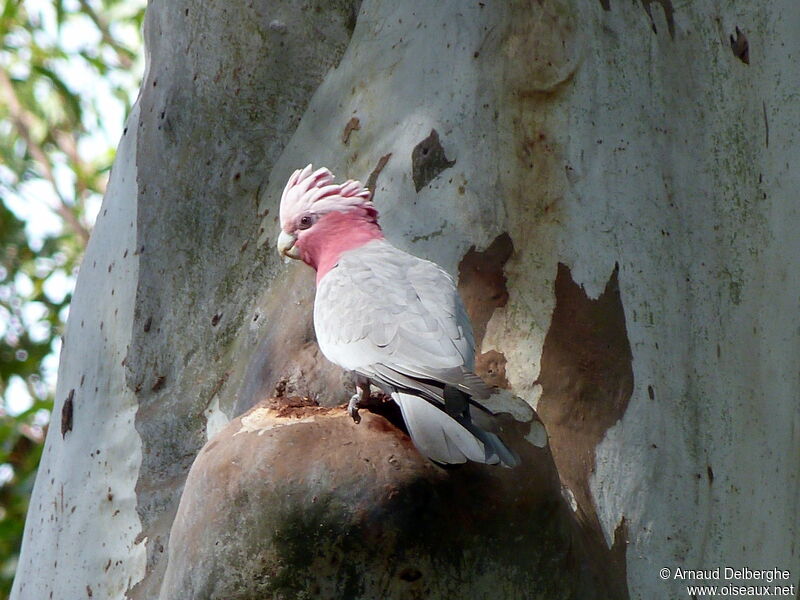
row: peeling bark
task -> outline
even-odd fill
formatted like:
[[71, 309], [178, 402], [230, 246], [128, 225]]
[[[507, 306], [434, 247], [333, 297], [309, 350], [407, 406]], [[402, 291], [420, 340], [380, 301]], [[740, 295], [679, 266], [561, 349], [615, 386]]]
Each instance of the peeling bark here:
[[[562, 482], [577, 503], [577, 517], [602, 540], [603, 533], [590, 487], [590, 477], [595, 471], [595, 457], [598, 445], [604, 440], [607, 430], [623, 418], [633, 391], [632, 356], [618, 283], [619, 267], [615, 267], [602, 294], [596, 299], [587, 298], [585, 290], [575, 283], [567, 266], [559, 263], [555, 286], [556, 304], [543, 348], [540, 373], [537, 381], [542, 387], [542, 395], [537, 407], [538, 413], [546, 425], [555, 462]], [[625, 529], [618, 529], [613, 539], [612, 556], [606, 566], [619, 581], [626, 581], [625, 556], [627, 541]]]
[[537, 406], [538, 413], [547, 425], [551, 446], [562, 480], [575, 496], [582, 513], [599, 528], [588, 480], [595, 468], [594, 459], [597, 445], [602, 442], [608, 429], [617, 423], [625, 414], [634, 386], [631, 349], [626, 330], [625, 315], [620, 296], [617, 266], [613, 271], [603, 293], [596, 299], [587, 298], [585, 290], [575, 283], [567, 266], [559, 263], [555, 286], [556, 304], [544, 345], [538, 382], [542, 387], [542, 396]]
[[458, 289], [471, 320], [477, 347], [480, 348], [488, 322], [497, 308], [505, 306], [508, 300], [507, 281], [503, 268], [515, 249], [509, 234], [505, 233], [496, 238], [484, 251], [477, 251], [473, 245], [464, 256], [459, 265]]

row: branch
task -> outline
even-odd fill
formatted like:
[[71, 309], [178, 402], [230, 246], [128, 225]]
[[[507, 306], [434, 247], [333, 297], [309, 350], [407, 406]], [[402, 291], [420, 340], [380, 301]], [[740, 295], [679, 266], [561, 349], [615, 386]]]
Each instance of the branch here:
[[64, 219], [77, 235], [81, 237], [85, 245], [89, 238], [89, 231], [80, 221], [58, 188], [49, 158], [41, 146], [35, 141], [31, 132], [35, 122], [35, 117], [23, 107], [17, 95], [10, 78], [5, 69], [0, 68], [0, 93], [7, 104], [9, 108], [14, 125], [20, 135], [24, 139], [31, 155], [41, 170], [45, 179], [49, 181], [58, 199], [58, 205], [49, 207]]

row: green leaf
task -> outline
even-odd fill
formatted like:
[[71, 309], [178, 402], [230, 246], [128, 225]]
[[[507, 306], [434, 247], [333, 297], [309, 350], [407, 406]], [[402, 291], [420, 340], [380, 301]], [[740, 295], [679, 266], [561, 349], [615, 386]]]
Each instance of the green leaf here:
[[34, 65], [32, 68], [33, 71], [47, 78], [53, 85], [65, 103], [72, 121], [78, 124], [82, 121], [83, 116], [79, 98], [67, 86], [54, 71], [42, 65]]
[[21, 0], [5, 0], [2, 14], [0, 16], [0, 33], [4, 36], [11, 28], [11, 26], [16, 18], [20, 7]]
[[63, 0], [54, 0], [54, 4], [56, 12], [56, 20], [59, 33], [64, 22], [65, 16], [65, 11], [63, 3]]

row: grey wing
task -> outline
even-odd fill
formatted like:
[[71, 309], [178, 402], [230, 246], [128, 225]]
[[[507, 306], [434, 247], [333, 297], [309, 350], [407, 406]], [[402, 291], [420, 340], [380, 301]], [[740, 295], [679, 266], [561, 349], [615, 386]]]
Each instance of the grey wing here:
[[474, 355], [472, 330], [452, 279], [437, 266], [402, 252], [385, 243], [374, 242], [344, 254], [336, 267], [327, 273], [318, 285], [314, 313], [315, 327], [320, 348], [328, 359], [347, 369], [361, 373], [390, 393], [400, 408], [412, 439], [422, 453], [442, 463], [460, 463], [466, 460], [510, 466], [517, 464], [518, 458], [496, 435], [472, 423], [468, 403], [491, 412], [473, 399], [488, 399], [493, 391], [472, 370]]
[[333, 269], [320, 281], [315, 302], [314, 319], [318, 341], [325, 356], [345, 368], [383, 379], [385, 375], [372, 368], [376, 367], [406, 378], [433, 380], [456, 384], [469, 377], [474, 360], [473, 336], [469, 321], [452, 279], [438, 266], [403, 252], [384, 242], [374, 242], [344, 254], [337, 267]]
[[418, 259], [408, 268], [408, 279], [422, 305], [428, 313], [434, 316], [461, 356], [465, 369], [472, 370], [474, 366], [474, 338], [470, 321], [452, 278], [440, 266], [428, 261]]

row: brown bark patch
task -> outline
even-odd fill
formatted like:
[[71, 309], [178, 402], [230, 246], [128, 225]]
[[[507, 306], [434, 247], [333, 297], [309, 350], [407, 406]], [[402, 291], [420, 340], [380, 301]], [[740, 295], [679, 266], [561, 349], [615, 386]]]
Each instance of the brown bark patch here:
[[[588, 297], [583, 287], [575, 283], [567, 266], [559, 263], [555, 286], [556, 303], [550, 327], [545, 339], [538, 383], [542, 384], [542, 395], [537, 410], [549, 433], [551, 449], [562, 481], [573, 493], [577, 502], [579, 517], [601, 537], [602, 532], [589, 486], [589, 479], [595, 468], [595, 450], [607, 432], [625, 413], [633, 390], [632, 354], [627, 334], [624, 309], [621, 300], [618, 281], [619, 267], [615, 267], [603, 292], [596, 300]], [[612, 559], [612, 567], [619, 571], [618, 576], [623, 578], [625, 567], [624, 543], [619, 541], [620, 550]], [[619, 535], [624, 536], [624, 529], [618, 529]]]
[[478, 355], [476, 359], [475, 369], [476, 373], [480, 373], [485, 382], [492, 386], [509, 390], [511, 386], [506, 377], [506, 359], [504, 354], [495, 350], [491, 350]]
[[312, 415], [329, 410], [319, 406], [312, 398], [293, 396], [286, 398], [268, 400], [266, 404], [275, 410], [278, 417], [302, 417]]
[[656, 3], [661, 5], [668, 28], [671, 39], [675, 38], [674, 8], [671, 0], [642, 0], [642, 5], [650, 19], [653, 32], [657, 34], [657, 29], [651, 9], [651, 4]]
[[736, 26], [735, 31], [736, 35], [730, 35], [730, 43], [733, 54], [744, 63], [749, 65], [749, 42], [747, 36]]
[[473, 245], [464, 256], [459, 265], [458, 289], [472, 322], [476, 346], [480, 347], [488, 322], [496, 308], [505, 306], [508, 300], [507, 281], [503, 267], [514, 251], [513, 243], [508, 233], [499, 235], [485, 251], [477, 251]]
[[385, 167], [393, 153], [389, 153], [382, 156], [369, 176], [367, 181], [366, 186], [372, 193], [371, 197], [374, 202], [377, 190], [377, 180], [380, 174]]
[[427, 185], [443, 171], [453, 166], [456, 162], [447, 159], [444, 149], [441, 144], [437, 131], [433, 128], [430, 134], [416, 145], [412, 152], [412, 176], [417, 193]]
[[476, 357], [475, 372], [483, 378], [488, 384], [506, 389], [511, 388], [505, 373], [506, 360], [503, 353], [495, 350], [483, 354], [479, 352], [488, 322], [496, 309], [506, 305], [508, 300], [507, 279], [504, 273], [504, 267], [514, 250], [513, 243], [509, 234], [504, 232], [494, 240], [485, 251], [479, 252], [473, 246], [467, 251], [459, 265], [459, 275], [458, 288], [473, 327], [475, 342], [478, 352]]
[[345, 126], [342, 136], [342, 142], [346, 145], [348, 144], [351, 133], [354, 131], [360, 130], [360, 120], [356, 117], [352, 117]]
[[62, 407], [61, 420], [61, 428], [62, 438], [64, 438], [67, 432], [72, 431], [73, 425], [74, 393], [74, 389], [71, 389]]

